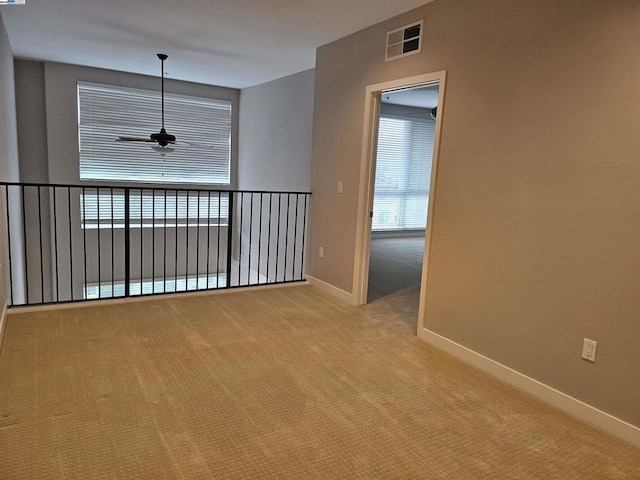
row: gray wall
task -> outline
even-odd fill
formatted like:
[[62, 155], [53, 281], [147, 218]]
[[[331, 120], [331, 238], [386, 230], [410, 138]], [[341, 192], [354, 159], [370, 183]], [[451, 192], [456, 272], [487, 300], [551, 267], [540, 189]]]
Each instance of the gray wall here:
[[[0, 18], [0, 181], [19, 181], [18, 144], [16, 122], [16, 108], [14, 76], [14, 59], [1, 15]], [[8, 262], [7, 247], [4, 242], [0, 242], [0, 262], [2, 270], [0, 277], [0, 305], [7, 299], [7, 284]], [[0, 238], [5, 238], [5, 232], [7, 228], [4, 191], [2, 191], [0, 214]], [[12, 233], [18, 230], [20, 225], [18, 221], [12, 220]], [[18, 219], [17, 215], [13, 215], [11, 219]], [[20, 210], [19, 205], [16, 211]]]
[[20, 159], [20, 176], [22, 182], [38, 182], [47, 183], [49, 179], [45, 100], [45, 88], [44, 63], [16, 59], [14, 64], [15, 68], [15, 76], [18, 131], [22, 133], [18, 136]]
[[[426, 328], [632, 424], [640, 427], [640, 349], [636, 348], [640, 333], [640, 248], [640, 161], [638, 86], [640, 82], [638, 19], [640, 4], [637, 0], [520, 0], [515, 7], [513, 0], [445, 0], [434, 2], [318, 49], [317, 55], [311, 188], [313, 192], [310, 253], [324, 246], [324, 260], [309, 254], [308, 274], [348, 292], [352, 291], [365, 86], [445, 69], [448, 73], [444, 104], [439, 108], [443, 123], [426, 306]], [[425, 43], [421, 54], [390, 62], [384, 62], [385, 32], [420, 19], [425, 19]], [[594, 365], [580, 359], [583, 336], [598, 341], [598, 359]], [[336, 181], [344, 180], [344, 195], [335, 194]]]
[[0, 15], [0, 136], [0, 178], [4, 181], [19, 181], [18, 149], [16, 121], [16, 106], [14, 72], [14, 60], [2, 18]]
[[238, 175], [240, 189], [252, 190], [256, 189], [269, 190], [308, 191], [311, 159], [311, 144], [315, 71], [311, 69], [306, 71], [263, 84], [241, 90], [240, 101], [240, 135]]
[[[238, 184], [240, 189], [309, 192], [315, 70], [311, 69], [260, 85], [241, 90], [240, 101], [240, 136], [238, 170]], [[241, 234], [242, 244], [237, 254], [241, 263], [266, 276], [273, 281], [300, 279], [305, 245], [303, 233], [305, 225], [304, 212], [310, 203], [305, 197], [295, 195], [279, 197], [264, 195], [245, 200], [245, 213], [240, 233], [240, 221], [236, 225], [236, 232]], [[254, 213], [252, 221], [245, 214], [252, 209]], [[284, 231], [290, 231], [291, 239], [285, 236]]]

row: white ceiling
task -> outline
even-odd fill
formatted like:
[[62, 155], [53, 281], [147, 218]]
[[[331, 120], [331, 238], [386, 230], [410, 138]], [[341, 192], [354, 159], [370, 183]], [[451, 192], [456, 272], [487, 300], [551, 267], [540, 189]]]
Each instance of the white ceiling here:
[[384, 103], [425, 108], [432, 108], [438, 105], [438, 99], [439, 85], [431, 85], [427, 86], [400, 90], [381, 94], [381, 101]]
[[169, 55], [166, 65], [167, 76], [176, 79], [240, 88], [262, 83], [315, 67], [315, 48], [434, 0], [111, 0], [27, 0], [25, 5], [7, 5], [0, 8], [14, 56], [21, 58], [52, 61], [159, 76], [160, 66], [155, 54], [161, 52]]

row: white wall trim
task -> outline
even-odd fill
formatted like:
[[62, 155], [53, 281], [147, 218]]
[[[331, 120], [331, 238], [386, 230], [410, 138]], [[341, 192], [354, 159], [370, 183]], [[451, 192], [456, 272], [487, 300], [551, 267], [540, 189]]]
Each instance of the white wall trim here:
[[371, 231], [371, 239], [396, 238], [404, 238], [421, 237], [425, 237], [427, 231], [423, 229], [421, 230], [398, 230], [376, 231]]
[[2, 311], [0, 315], [0, 351], [1, 353], [3, 342], [4, 332], [6, 324], [7, 312], [8, 311], [7, 306], [7, 301], [5, 300], [2, 306]]
[[309, 275], [306, 275], [306, 279], [309, 284], [318, 288], [324, 292], [342, 301], [351, 305], [356, 305], [356, 303], [354, 295], [325, 282]]
[[369, 85], [365, 89], [364, 122], [360, 166], [359, 192], [357, 214], [353, 279], [353, 297], [356, 305], [366, 304], [367, 299], [371, 229], [370, 213], [373, 203], [373, 187], [375, 176], [375, 159], [377, 147], [377, 134], [380, 105], [380, 97], [383, 92], [387, 92], [437, 83], [439, 84], [438, 115], [436, 122], [432, 167], [431, 188], [429, 202], [429, 220], [426, 233], [425, 248], [425, 261], [423, 267], [423, 278], [421, 292], [420, 309], [424, 310], [426, 283], [424, 278], [431, 244], [430, 239], [433, 221], [433, 213], [442, 119], [444, 108], [444, 97], [446, 86], [446, 70]]
[[640, 447], [640, 428], [630, 424], [553, 388], [463, 346], [427, 329], [418, 328], [418, 337], [437, 348], [490, 374], [556, 408], [583, 422], [610, 434], [635, 446]]

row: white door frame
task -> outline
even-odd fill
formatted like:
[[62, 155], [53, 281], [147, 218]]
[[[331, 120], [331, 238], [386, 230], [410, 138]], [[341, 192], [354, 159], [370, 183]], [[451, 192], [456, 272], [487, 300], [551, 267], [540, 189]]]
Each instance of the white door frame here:
[[356, 237], [356, 245], [353, 281], [353, 297], [355, 305], [364, 305], [367, 301], [370, 248], [371, 226], [372, 222], [370, 215], [372, 211], [375, 176], [375, 165], [377, 146], [377, 135], [381, 97], [382, 93], [439, 83], [438, 114], [436, 119], [428, 214], [428, 223], [426, 233], [420, 294], [418, 329], [421, 329], [424, 323], [424, 315], [426, 299], [427, 270], [430, 253], [433, 218], [442, 119], [444, 108], [446, 70], [427, 74], [384, 82], [367, 86], [365, 94], [364, 124], [362, 146]]

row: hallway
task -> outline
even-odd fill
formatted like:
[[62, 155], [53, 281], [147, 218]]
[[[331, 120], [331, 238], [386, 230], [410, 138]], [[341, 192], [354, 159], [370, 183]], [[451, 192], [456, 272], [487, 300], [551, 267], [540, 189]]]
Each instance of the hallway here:
[[423, 255], [425, 238], [421, 237], [389, 238], [376, 238], [371, 240], [371, 246], [369, 276], [368, 303], [375, 307], [381, 308], [385, 307], [401, 313], [400, 317], [416, 332]]

